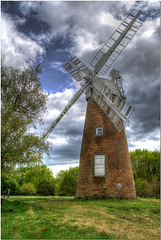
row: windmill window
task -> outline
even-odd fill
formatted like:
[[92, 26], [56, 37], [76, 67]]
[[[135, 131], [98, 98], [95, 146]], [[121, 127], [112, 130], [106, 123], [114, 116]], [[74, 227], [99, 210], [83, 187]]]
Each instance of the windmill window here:
[[121, 189], [121, 183], [117, 183], [117, 189]]
[[94, 176], [100, 177], [105, 176], [105, 155], [95, 155], [94, 158]]
[[100, 128], [96, 128], [96, 135], [100, 136], [103, 135], [103, 128], [101, 126]]

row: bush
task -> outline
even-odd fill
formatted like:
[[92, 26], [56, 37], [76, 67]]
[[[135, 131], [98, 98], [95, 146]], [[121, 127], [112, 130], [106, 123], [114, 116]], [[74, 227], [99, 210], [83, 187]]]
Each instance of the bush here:
[[160, 181], [158, 177], [157, 176], [153, 176], [151, 181], [147, 182], [146, 187], [145, 185], [144, 193], [145, 197], [152, 198], [160, 198]]
[[153, 176], [151, 181], [143, 180], [139, 178], [135, 180], [135, 183], [136, 193], [138, 197], [156, 198], [160, 198], [160, 182], [159, 178], [155, 175]]
[[26, 195], [33, 195], [37, 193], [37, 191], [33, 183], [24, 183], [20, 188], [21, 194]]
[[147, 184], [148, 184], [147, 180], [143, 180], [139, 178], [138, 177], [135, 181], [136, 196], [137, 195], [139, 197], [146, 197], [145, 194], [146, 190], [145, 189], [147, 188]]

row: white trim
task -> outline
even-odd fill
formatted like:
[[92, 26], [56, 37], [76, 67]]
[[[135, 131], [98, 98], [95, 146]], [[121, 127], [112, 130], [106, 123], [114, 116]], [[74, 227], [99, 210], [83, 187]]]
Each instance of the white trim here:
[[105, 176], [105, 155], [95, 155], [94, 158], [94, 176]]
[[[98, 136], [102, 136], [103, 134], [103, 127], [97, 127], [96, 130], [96, 135]], [[102, 130], [102, 132], [100, 134], [99, 131]]]

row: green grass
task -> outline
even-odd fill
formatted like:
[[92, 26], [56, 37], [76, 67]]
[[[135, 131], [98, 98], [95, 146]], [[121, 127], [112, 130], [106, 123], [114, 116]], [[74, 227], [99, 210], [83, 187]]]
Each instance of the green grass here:
[[1, 227], [1, 238], [4, 239], [160, 239], [160, 201], [157, 199], [152, 199], [138, 198], [137, 200], [117, 199], [113, 198], [101, 199], [77, 199], [73, 197], [24, 197], [12, 197], [8, 200], [2, 201]]

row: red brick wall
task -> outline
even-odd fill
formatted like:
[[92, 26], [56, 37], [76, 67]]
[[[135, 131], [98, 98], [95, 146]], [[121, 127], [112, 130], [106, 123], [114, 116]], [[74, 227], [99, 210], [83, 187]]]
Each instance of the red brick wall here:
[[[86, 118], [84, 128], [80, 158], [79, 171], [76, 196], [79, 197], [113, 197], [132, 198], [136, 198], [136, 195], [133, 183], [133, 174], [130, 161], [127, 142], [124, 130], [123, 128], [121, 132], [118, 131], [110, 120], [92, 98], [89, 98], [87, 107]], [[104, 177], [94, 177], [94, 154], [105, 154], [106, 169], [105, 170], [106, 172]], [[104, 136], [96, 136], [96, 127], [103, 127]], [[117, 189], [117, 183], [121, 183], [121, 189]]]

